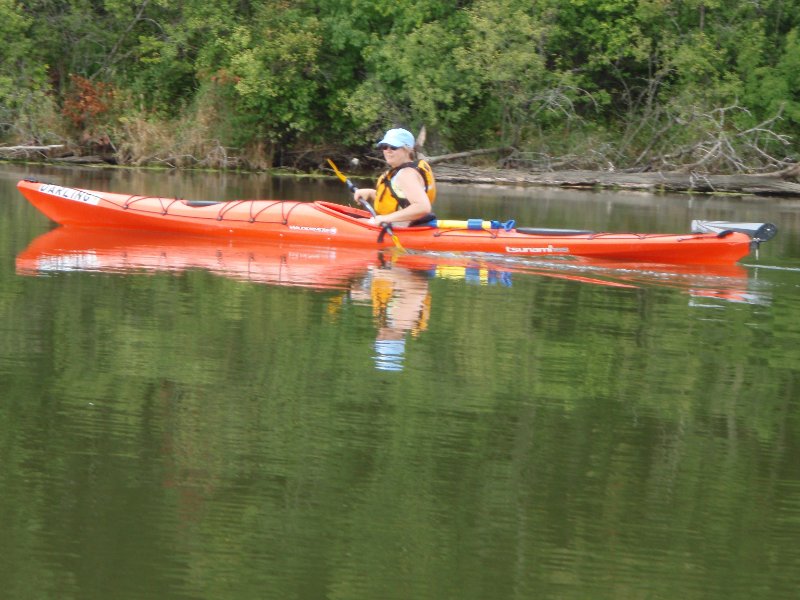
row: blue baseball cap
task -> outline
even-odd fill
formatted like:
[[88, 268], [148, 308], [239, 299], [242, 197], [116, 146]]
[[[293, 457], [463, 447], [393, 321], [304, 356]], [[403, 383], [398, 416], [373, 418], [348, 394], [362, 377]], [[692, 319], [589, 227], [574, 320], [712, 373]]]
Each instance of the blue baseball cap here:
[[391, 129], [386, 132], [383, 138], [377, 145], [386, 144], [397, 147], [407, 147], [413, 149], [415, 145], [415, 139], [412, 133], [407, 130], [399, 128]]

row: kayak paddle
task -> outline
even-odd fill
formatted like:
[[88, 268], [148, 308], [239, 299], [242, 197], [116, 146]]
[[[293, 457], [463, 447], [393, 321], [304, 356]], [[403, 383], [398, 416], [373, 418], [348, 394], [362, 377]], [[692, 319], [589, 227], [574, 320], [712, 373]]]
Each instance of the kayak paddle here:
[[[348, 188], [351, 193], [355, 194], [358, 189], [344, 174], [343, 175], [331, 159], [326, 159], [329, 164], [332, 168], [337, 176]], [[400, 250], [404, 251], [404, 249], [398, 238], [394, 232], [392, 226], [387, 223], [383, 223], [382, 226], [385, 231], [389, 233], [396, 247]], [[372, 216], [373, 218], [377, 218], [377, 214], [371, 204], [363, 198], [357, 198], [361, 203]]]

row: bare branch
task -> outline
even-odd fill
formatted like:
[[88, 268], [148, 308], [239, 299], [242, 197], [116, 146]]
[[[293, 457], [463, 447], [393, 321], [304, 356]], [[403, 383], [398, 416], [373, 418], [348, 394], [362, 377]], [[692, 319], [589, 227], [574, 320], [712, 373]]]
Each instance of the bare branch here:
[[133, 19], [122, 33], [100, 67], [90, 78], [92, 80], [110, 66], [116, 60], [115, 57], [121, 45], [138, 22], [142, 20], [142, 16], [150, 1], [151, 0], [143, 0], [143, 1]]

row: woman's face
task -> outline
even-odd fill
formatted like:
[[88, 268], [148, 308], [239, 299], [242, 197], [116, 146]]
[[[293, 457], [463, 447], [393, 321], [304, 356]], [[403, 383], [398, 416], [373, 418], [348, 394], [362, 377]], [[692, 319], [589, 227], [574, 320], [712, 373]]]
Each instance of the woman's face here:
[[383, 144], [381, 147], [384, 158], [390, 167], [396, 167], [407, 162], [411, 161], [411, 151], [405, 147], [396, 147]]

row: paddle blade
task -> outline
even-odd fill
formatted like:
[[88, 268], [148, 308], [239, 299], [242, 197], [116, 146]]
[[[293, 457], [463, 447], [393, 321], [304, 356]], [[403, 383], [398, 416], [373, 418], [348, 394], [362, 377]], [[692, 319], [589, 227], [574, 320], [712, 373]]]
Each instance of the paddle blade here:
[[393, 242], [398, 250], [405, 252], [405, 250], [400, 241], [398, 237], [393, 233], [391, 235]]
[[336, 175], [342, 182], [346, 182], [347, 179], [341, 172], [335, 164], [331, 159], [326, 159], [328, 163], [331, 167]]
[[342, 173], [331, 159], [326, 159], [328, 163], [331, 167], [339, 179], [347, 186], [351, 193], [355, 194], [357, 187]]

